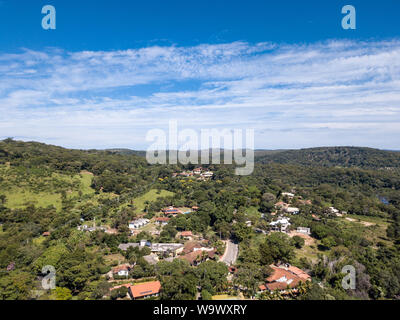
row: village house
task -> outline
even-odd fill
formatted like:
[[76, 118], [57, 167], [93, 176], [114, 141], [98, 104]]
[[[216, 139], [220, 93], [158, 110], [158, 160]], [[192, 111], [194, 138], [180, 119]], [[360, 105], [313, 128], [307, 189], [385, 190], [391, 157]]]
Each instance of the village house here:
[[287, 232], [287, 231], [291, 224], [289, 221], [290, 221], [290, 218], [287, 218], [279, 217], [279, 219], [270, 223], [269, 225], [272, 227], [272, 230], [277, 231], [283, 232]]
[[260, 292], [267, 290], [272, 292], [273, 291], [278, 291], [284, 294], [291, 292], [296, 292], [296, 287], [302, 282], [311, 281], [311, 277], [304, 271], [294, 266], [286, 265], [277, 266], [275, 265], [270, 265], [270, 267], [273, 271], [271, 275], [266, 279], [266, 284], [259, 286]]
[[137, 247], [142, 248], [146, 246], [149, 247], [152, 253], [163, 254], [167, 253], [168, 254], [176, 255], [182, 252], [184, 245], [180, 243], [152, 243], [146, 240], [142, 240], [138, 243], [127, 243], [121, 244], [117, 247], [124, 251], [128, 250], [128, 248], [133, 247]]
[[151, 281], [153, 282], [148, 282], [136, 284], [134, 285], [130, 285], [128, 289], [129, 294], [133, 300], [140, 299], [144, 299], [152, 297], [156, 297], [159, 296], [161, 289], [161, 283], [158, 281]]
[[168, 206], [170, 207], [164, 208], [163, 207], [162, 211], [165, 215], [170, 216], [174, 216], [178, 214], [181, 214], [181, 211], [178, 209], [172, 206]]
[[306, 234], [306, 235], [310, 235], [311, 233], [310, 228], [302, 227], [298, 227], [296, 231], [299, 233]]
[[285, 196], [291, 199], [292, 198], [295, 196], [293, 193], [286, 192], [282, 192], [281, 195], [284, 196]]
[[129, 229], [138, 229], [148, 224], [150, 221], [149, 219], [141, 218], [130, 222], [129, 225]]
[[117, 267], [112, 268], [112, 275], [115, 276], [115, 275], [128, 277], [129, 276], [129, 272], [131, 269], [131, 265], [127, 264], [122, 264], [124, 265], [115, 266]]
[[299, 214], [300, 211], [299, 208], [293, 207], [288, 207], [284, 209], [285, 212], [289, 214]]
[[202, 244], [200, 242], [196, 241], [190, 241], [186, 242], [182, 251], [183, 254], [187, 254], [194, 251], [194, 249], [203, 247], [202, 246]]
[[50, 232], [46, 231], [47, 232], [43, 232], [42, 235], [43, 237], [47, 237], [50, 236]]
[[181, 259], [188, 261], [191, 266], [196, 266], [205, 261], [216, 258], [215, 257], [215, 250], [213, 249], [209, 251], [205, 250], [198, 249], [179, 257]]
[[155, 222], [160, 225], [164, 226], [167, 225], [170, 219], [171, 218], [165, 217], [159, 217], [155, 219]]
[[191, 231], [182, 231], [179, 236], [183, 239], [186, 240], [190, 241], [193, 240], [193, 235]]
[[209, 171], [205, 171], [207, 172], [201, 173], [201, 175], [202, 177], [207, 178], [211, 178], [213, 176], [213, 172]]
[[193, 170], [193, 174], [198, 175], [200, 175], [202, 173], [202, 169], [200, 166], [199, 168], [196, 168]]
[[336, 216], [340, 215], [340, 211], [337, 209], [333, 207], [329, 207], [328, 210], [329, 213], [332, 214], [336, 215]]
[[158, 263], [159, 261], [159, 259], [157, 255], [152, 253], [152, 254], [144, 256], [143, 257], [144, 260], [151, 265], [154, 265]]

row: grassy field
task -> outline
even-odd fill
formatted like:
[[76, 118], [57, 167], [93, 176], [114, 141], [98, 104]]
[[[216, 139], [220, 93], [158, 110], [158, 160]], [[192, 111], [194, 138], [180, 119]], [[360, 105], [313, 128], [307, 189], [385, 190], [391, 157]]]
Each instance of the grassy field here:
[[[47, 207], [53, 205], [59, 210], [61, 209], [61, 193], [50, 190], [46, 191], [38, 191], [26, 184], [22, 182], [10, 188], [4, 189], [0, 191], [0, 194], [4, 194], [7, 198], [7, 207], [12, 208], [20, 208], [30, 204], [40, 207]], [[92, 174], [84, 172], [83, 173], [72, 176], [57, 174], [52, 174], [51, 179], [57, 180], [57, 182], [62, 185], [56, 190], [62, 190], [62, 186], [63, 182], [66, 185], [64, 191], [66, 191], [67, 197], [74, 197], [79, 196], [79, 194], [85, 195], [86, 194], [94, 194], [94, 190], [90, 187], [92, 180]], [[36, 183], [42, 183], [45, 179], [37, 178], [38, 182]]]
[[392, 243], [386, 238], [386, 230], [389, 224], [389, 223], [386, 219], [377, 217], [373, 217], [353, 215], [349, 215], [340, 219], [340, 227], [353, 233], [362, 234], [364, 238], [370, 241], [375, 244], [380, 241], [388, 244]]
[[317, 246], [321, 243], [320, 242], [319, 240], [315, 240], [315, 243], [311, 245], [305, 245], [300, 249], [295, 249], [296, 258], [298, 259], [305, 258], [313, 263], [315, 263], [318, 259], [318, 254], [324, 254], [324, 255], [328, 254], [329, 250], [324, 251], [320, 251]]
[[145, 194], [139, 197], [134, 199], [134, 205], [136, 208], [137, 212], [143, 212], [145, 208], [146, 204], [145, 203], [146, 201], [151, 202], [156, 200], [161, 197], [166, 197], [175, 195], [174, 194], [174, 193], [169, 191], [163, 190], [162, 189], [160, 193], [157, 193], [157, 189], [152, 189]]

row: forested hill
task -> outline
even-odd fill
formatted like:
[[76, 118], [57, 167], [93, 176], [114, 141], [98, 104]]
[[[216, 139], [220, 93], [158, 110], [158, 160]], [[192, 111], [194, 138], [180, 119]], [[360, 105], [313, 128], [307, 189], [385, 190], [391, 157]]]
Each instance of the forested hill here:
[[263, 154], [260, 152], [256, 152], [256, 162], [263, 163], [297, 164], [297, 165], [312, 166], [335, 167], [333, 166], [346, 167], [355, 167], [375, 169], [384, 168], [400, 168], [400, 152], [390, 151], [386, 151], [377, 149], [358, 147], [318, 147], [320, 148], [315, 148], [295, 150], [289, 150], [272, 153]]
[[15, 166], [24, 166], [28, 168], [33, 167], [46, 167], [51, 169], [75, 172], [83, 170], [97, 171], [98, 174], [114, 165], [118, 165], [121, 171], [133, 167], [142, 166], [146, 166], [147, 164], [145, 159], [132, 153], [127, 156], [115, 151], [107, 150], [102, 151], [98, 150], [83, 150], [69, 149], [37, 142], [27, 142], [17, 141], [10, 139], [6, 139], [0, 142], [0, 163], [10, 162]]

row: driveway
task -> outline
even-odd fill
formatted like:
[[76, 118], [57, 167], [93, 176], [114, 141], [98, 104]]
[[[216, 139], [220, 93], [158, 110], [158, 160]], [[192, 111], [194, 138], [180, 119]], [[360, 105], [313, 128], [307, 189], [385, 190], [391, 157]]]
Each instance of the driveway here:
[[239, 248], [238, 244], [234, 243], [232, 240], [228, 240], [227, 242], [226, 240], [226, 247], [224, 255], [221, 257], [221, 261], [228, 265], [229, 266], [234, 264], [235, 263], [238, 256], [238, 252]]

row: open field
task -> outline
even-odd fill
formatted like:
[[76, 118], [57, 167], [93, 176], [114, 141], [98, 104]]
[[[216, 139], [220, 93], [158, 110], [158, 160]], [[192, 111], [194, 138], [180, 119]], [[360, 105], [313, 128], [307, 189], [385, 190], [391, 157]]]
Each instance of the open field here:
[[[8, 171], [8, 167], [3, 174], [8, 177], [14, 184], [11, 188], [5, 188], [0, 191], [0, 194], [4, 194], [7, 198], [7, 207], [12, 208], [21, 208], [28, 205], [34, 205], [38, 207], [47, 207], [53, 205], [57, 210], [61, 210], [61, 190], [65, 191], [68, 198], [79, 196], [79, 195], [94, 194], [94, 190], [90, 187], [92, 180], [92, 174], [85, 172], [72, 176], [54, 173], [49, 177], [34, 176], [30, 181], [25, 181], [16, 175], [13, 175], [14, 171], [11, 171], [11, 175], [7, 176]], [[48, 187], [47, 190], [39, 191], [33, 185], [45, 186], [47, 179], [51, 179], [57, 183], [57, 186]]]
[[140, 197], [134, 199], [134, 205], [136, 208], [137, 212], [143, 212], [145, 208], [146, 204], [145, 201], [151, 202], [157, 200], [158, 198], [172, 196], [174, 195], [174, 193], [169, 191], [163, 190], [162, 189], [160, 193], [157, 193], [157, 189], [152, 189]]

